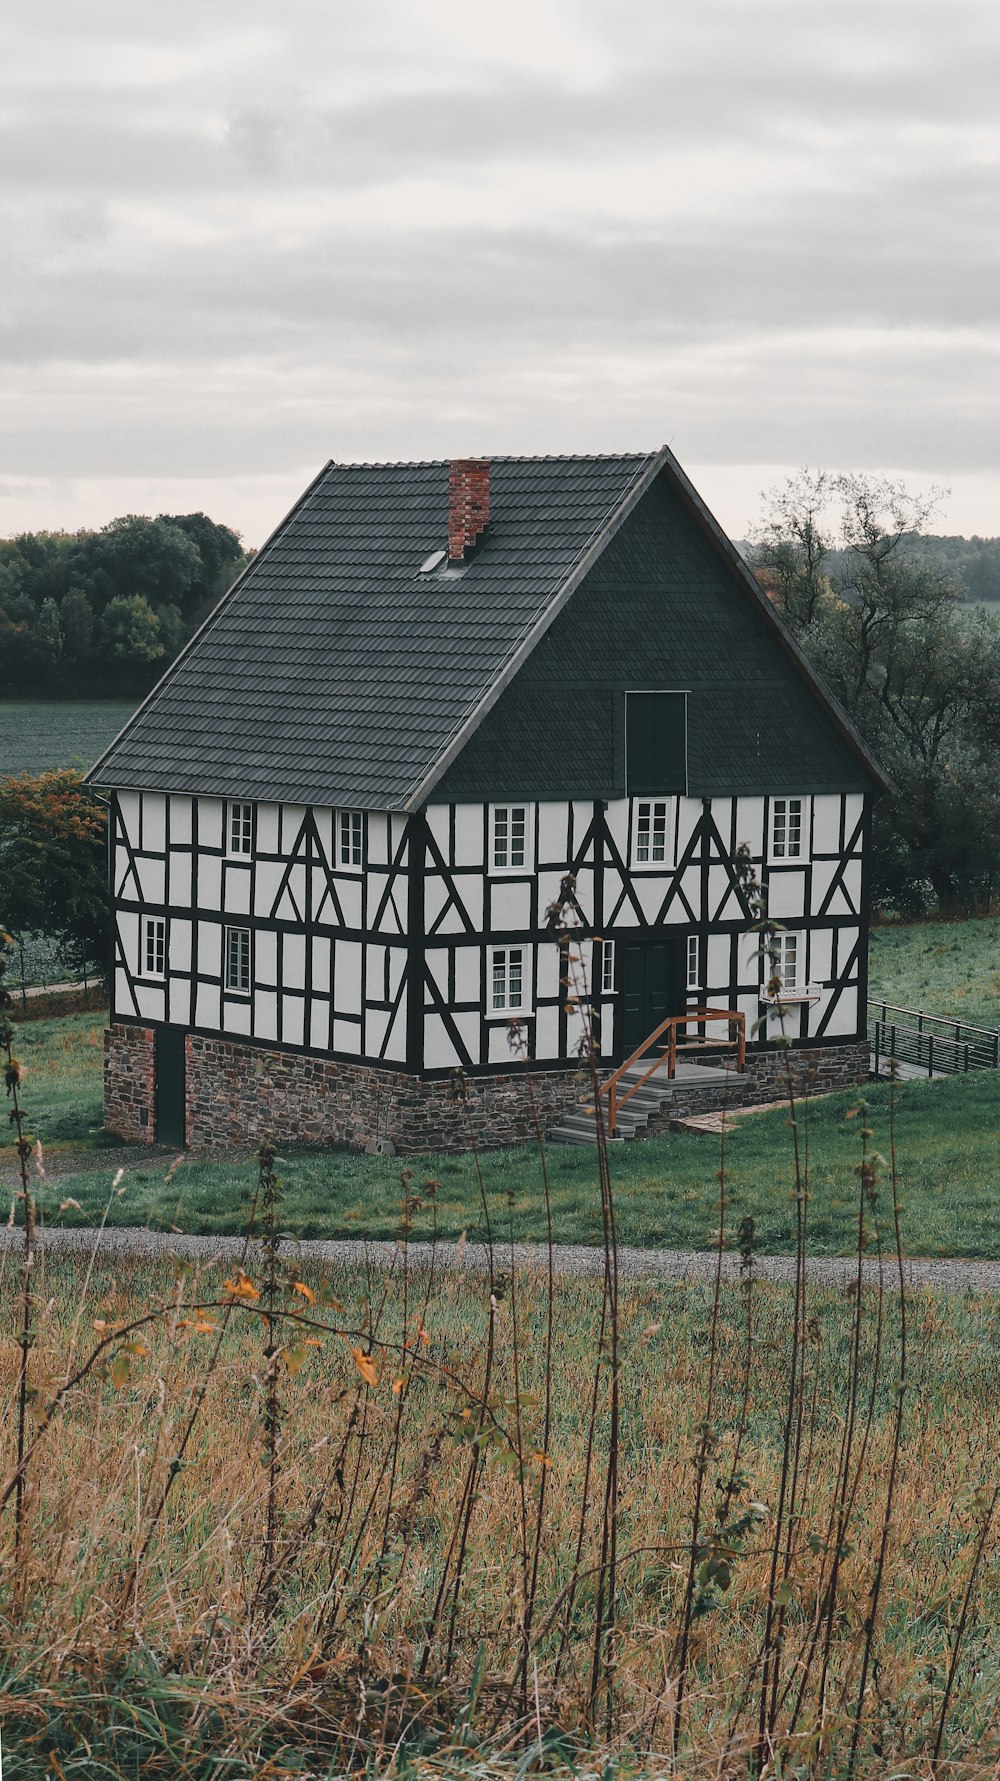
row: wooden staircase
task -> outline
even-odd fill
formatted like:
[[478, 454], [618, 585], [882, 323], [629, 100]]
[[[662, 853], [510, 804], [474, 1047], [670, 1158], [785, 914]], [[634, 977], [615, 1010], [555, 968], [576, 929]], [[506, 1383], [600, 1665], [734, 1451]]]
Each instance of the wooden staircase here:
[[[727, 1092], [741, 1087], [750, 1080], [745, 1071], [719, 1064], [699, 1064], [677, 1061], [672, 1077], [665, 1059], [650, 1072], [646, 1060], [628, 1065], [618, 1078], [623, 1094], [629, 1096], [618, 1109], [614, 1132], [607, 1135], [609, 1144], [619, 1144], [633, 1139], [647, 1127], [651, 1118], [665, 1115], [669, 1120], [671, 1107], [688, 1102], [692, 1091], [715, 1090], [721, 1103]], [[554, 1143], [580, 1145], [597, 1144], [597, 1120], [593, 1094], [549, 1130], [549, 1139]], [[608, 1124], [608, 1111], [606, 1103], [602, 1109], [606, 1131]]]

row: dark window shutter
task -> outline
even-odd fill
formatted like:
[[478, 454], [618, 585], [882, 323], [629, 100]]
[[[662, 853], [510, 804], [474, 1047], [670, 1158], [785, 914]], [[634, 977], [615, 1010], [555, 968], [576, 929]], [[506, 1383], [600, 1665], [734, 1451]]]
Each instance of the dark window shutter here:
[[687, 694], [675, 692], [631, 692], [626, 694], [626, 762], [627, 792], [629, 796], [687, 793]]

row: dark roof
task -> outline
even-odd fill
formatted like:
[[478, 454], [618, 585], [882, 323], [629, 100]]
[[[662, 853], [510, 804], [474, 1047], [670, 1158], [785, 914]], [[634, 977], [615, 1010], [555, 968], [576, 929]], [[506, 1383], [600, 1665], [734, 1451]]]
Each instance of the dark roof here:
[[657, 474], [664, 473], [768, 622], [829, 716], [877, 785], [889, 783], [673, 457], [665, 447], [658, 454], [491, 459], [490, 530], [464, 567], [421, 573], [421, 563], [446, 545], [449, 463], [327, 465], [87, 777], [97, 785], [331, 806], [414, 809], [425, 799]]
[[656, 455], [495, 459], [491, 462], [491, 530], [462, 571], [420, 574], [420, 564], [447, 543], [448, 463], [328, 465], [87, 777], [96, 784], [314, 804], [403, 809], [411, 802], [572, 577], [614, 517], [625, 514], [659, 461]]

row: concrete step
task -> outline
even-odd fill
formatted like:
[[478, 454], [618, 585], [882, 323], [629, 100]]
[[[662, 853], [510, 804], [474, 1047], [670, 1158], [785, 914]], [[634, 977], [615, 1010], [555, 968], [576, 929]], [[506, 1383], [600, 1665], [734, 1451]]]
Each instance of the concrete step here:
[[[592, 1124], [587, 1132], [583, 1132], [574, 1127], [572, 1128], [567, 1125], [561, 1125], [550, 1129], [548, 1136], [552, 1142], [569, 1145], [597, 1147], [596, 1128]], [[607, 1144], [617, 1146], [624, 1143], [624, 1137], [616, 1133], [616, 1135], [607, 1139]]]

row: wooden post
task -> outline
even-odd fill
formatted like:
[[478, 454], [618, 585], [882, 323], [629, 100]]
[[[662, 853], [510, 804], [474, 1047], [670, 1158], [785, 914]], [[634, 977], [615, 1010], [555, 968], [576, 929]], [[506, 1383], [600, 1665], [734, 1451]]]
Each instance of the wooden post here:
[[668, 1079], [673, 1080], [675, 1075], [676, 1067], [676, 1022], [671, 1022], [668, 1029]]
[[609, 1136], [613, 1136], [615, 1131], [617, 1115], [617, 1081], [612, 1077], [609, 1090], [608, 1127]]

